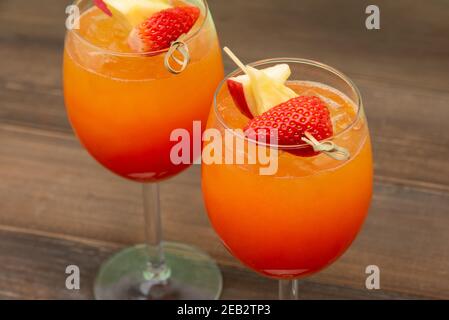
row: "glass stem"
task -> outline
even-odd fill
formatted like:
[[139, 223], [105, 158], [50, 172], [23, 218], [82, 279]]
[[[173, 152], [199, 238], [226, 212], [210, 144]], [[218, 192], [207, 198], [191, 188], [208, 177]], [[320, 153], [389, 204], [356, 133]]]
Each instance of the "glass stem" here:
[[297, 300], [299, 299], [298, 288], [298, 280], [279, 280], [279, 300]]
[[145, 183], [143, 186], [143, 197], [145, 221], [146, 243], [148, 250], [148, 267], [144, 275], [147, 280], [151, 281], [164, 282], [170, 277], [170, 268], [166, 265], [162, 242], [162, 228], [160, 208], [160, 200], [159, 183]]

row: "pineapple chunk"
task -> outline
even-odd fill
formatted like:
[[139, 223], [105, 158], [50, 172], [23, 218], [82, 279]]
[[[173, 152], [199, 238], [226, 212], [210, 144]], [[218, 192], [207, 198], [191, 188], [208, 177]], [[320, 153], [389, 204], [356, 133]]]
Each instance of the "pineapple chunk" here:
[[271, 78], [265, 73], [247, 65], [246, 70], [251, 82], [251, 87], [255, 100], [257, 112], [257, 115], [261, 115], [272, 108], [278, 105], [298, 96], [294, 91], [282, 83]]
[[129, 28], [133, 28], [144, 21], [155, 13], [165, 9], [171, 8], [170, 2], [167, 0], [104, 0], [104, 2], [110, 10], [115, 18], [121, 20], [124, 24], [129, 26]]

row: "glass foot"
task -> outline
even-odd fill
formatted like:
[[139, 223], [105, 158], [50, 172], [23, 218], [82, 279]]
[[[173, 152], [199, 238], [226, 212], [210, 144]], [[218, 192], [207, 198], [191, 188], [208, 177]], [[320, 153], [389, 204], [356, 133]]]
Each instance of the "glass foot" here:
[[148, 258], [148, 248], [144, 245], [139, 245], [122, 250], [113, 256], [102, 265], [94, 286], [94, 292], [96, 300], [207, 300], [218, 299], [222, 290], [222, 278], [220, 270], [214, 261], [209, 256], [195, 248], [181, 244], [164, 242], [163, 246], [166, 262], [170, 269], [170, 276], [167, 281], [153, 280], [146, 275], [146, 270]]

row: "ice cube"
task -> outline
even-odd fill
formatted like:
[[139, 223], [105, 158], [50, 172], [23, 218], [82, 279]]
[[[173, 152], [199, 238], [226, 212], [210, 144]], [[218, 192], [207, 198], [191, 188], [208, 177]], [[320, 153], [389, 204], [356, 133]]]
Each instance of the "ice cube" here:
[[300, 92], [301, 95], [306, 96], [318, 96], [319, 94], [313, 89], [308, 89], [302, 92]]
[[327, 106], [335, 110], [336, 110], [342, 107], [342, 105], [335, 101], [329, 98], [324, 96], [317, 93], [315, 95], [321, 99]]
[[340, 120], [343, 119], [344, 115], [344, 113], [341, 113], [331, 118], [332, 123], [334, 128], [336, 128]]
[[351, 118], [347, 112], [340, 112], [332, 117], [331, 120], [335, 131], [338, 132], [339, 132], [347, 128], [348, 124], [349, 126], [351, 122]]

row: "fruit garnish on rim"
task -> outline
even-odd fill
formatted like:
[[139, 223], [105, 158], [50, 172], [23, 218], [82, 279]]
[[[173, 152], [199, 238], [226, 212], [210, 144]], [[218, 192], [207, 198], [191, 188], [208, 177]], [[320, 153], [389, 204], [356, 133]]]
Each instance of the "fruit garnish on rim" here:
[[168, 0], [94, 0], [95, 5], [108, 15], [118, 19], [122, 24], [127, 26], [130, 29], [141, 23], [146, 19], [155, 13], [172, 7]]
[[[245, 116], [252, 118], [259, 113], [257, 109], [256, 101], [253, 92], [250, 78], [247, 74], [227, 79], [227, 85], [230, 93], [236, 105]], [[290, 67], [286, 64], [280, 64], [265, 69], [259, 70], [272, 80], [282, 84], [287, 81], [291, 74]]]
[[[322, 141], [332, 137], [334, 133], [330, 113], [327, 106], [318, 96], [300, 96], [285, 84], [291, 72], [282, 74], [279, 70], [275, 73], [256, 69], [245, 65], [225, 46], [224, 50], [230, 57], [245, 73], [248, 78], [240, 78], [241, 87], [235, 84], [237, 78], [229, 78], [228, 83], [228, 88], [238, 108], [246, 115], [253, 117], [244, 129], [246, 135], [249, 139], [275, 145], [281, 149], [298, 156], [308, 157], [317, 155], [322, 152], [337, 160], [345, 160], [349, 158], [349, 152], [344, 148], [338, 146], [332, 141]], [[280, 70], [282, 65], [274, 66]], [[245, 85], [247, 90], [250, 94], [245, 92]], [[245, 110], [245, 102], [247, 107]]]
[[198, 7], [190, 6], [182, 6], [163, 10], [156, 13], [140, 24], [135, 27], [131, 32], [128, 39], [129, 46], [136, 52], [148, 52], [162, 50], [169, 48], [174, 41], [178, 40], [181, 35], [186, 34], [190, 31], [197, 21], [200, 15], [200, 10]]
[[[295, 146], [304, 144], [303, 140], [307, 131], [311, 135], [318, 141], [326, 139], [333, 135], [333, 129], [330, 114], [328, 109], [318, 97], [312, 97], [300, 96], [291, 99], [272, 108], [263, 114], [252, 119], [244, 129], [244, 130], [251, 139], [258, 141], [273, 141], [275, 132], [277, 136], [277, 143], [282, 146]], [[307, 147], [289, 150], [292, 154], [303, 156], [313, 156], [319, 154], [310, 146]]]
[[199, 8], [195, 6], [181, 6], [173, 7], [170, 0], [94, 0], [95, 5], [106, 14], [117, 20], [130, 31], [128, 38], [128, 45], [134, 51], [140, 53], [152, 52], [166, 49], [170, 47], [172, 43], [180, 39], [182, 35], [188, 34], [200, 17], [201, 12]]
[[[291, 73], [289, 66], [285, 64], [276, 65], [270, 70], [258, 70], [250, 66], [246, 66], [225, 46], [224, 50], [231, 58], [246, 74], [240, 78], [230, 78], [227, 83], [230, 93], [237, 105], [244, 114], [250, 117], [254, 117], [262, 114], [267, 111], [272, 107], [289, 99], [296, 97], [297, 95], [294, 91], [285, 85], [285, 83]], [[234, 82], [240, 82], [242, 89]]]

